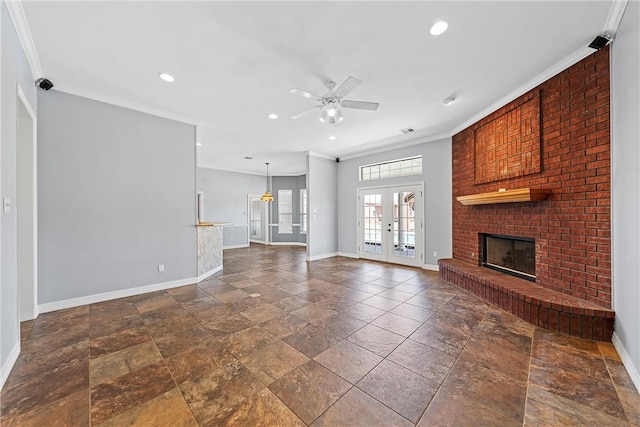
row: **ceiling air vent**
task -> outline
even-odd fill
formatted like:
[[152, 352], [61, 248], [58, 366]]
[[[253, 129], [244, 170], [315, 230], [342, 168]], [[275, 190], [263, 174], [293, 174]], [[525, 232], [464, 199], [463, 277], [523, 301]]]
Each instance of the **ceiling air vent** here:
[[411, 133], [415, 132], [415, 129], [413, 128], [406, 128], [399, 130], [400, 133], [405, 135]]

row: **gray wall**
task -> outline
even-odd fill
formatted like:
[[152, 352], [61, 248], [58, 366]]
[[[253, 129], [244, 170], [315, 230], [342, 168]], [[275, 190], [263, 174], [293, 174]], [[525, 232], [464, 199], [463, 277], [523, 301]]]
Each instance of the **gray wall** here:
[[[424, 182], [425, 265], [436, 266], [438, 258], [452, 257], [452, 175], [451, 138], [447, 138], [412, 146], [383, 152], [343, 161], [338, 164], [339, 195], [338, 218], [339, 252], [347, 254], [357, 255], [357, 188], [397, 185], [411, 183]], [[363, 182], [359, 182], [359, 166], [385, 161], [411, 157], [417, 155], [423, 155], [423, 174], [411, 176]], [[433, 256], [434, 251], [438, 252], [437, 258]]]
[[640, 389], [640, 226], [640, 192], [638, 184], [640, 180], [640, 131], [638, 119], [640, 115], [640, 59], [639, 55], [640, 47], [640, 3], [631, 0], [628, 4], [611, 49], [612, 81], [611, 109], [612, 113], [612, 196], [613, 260], [613, 307], [616, 312], [616, 319], [614, 341], [622, 354], [624, 362], [635, 381], [636, 387]]
[[[40, 91], [38, 100], [39, 250], [39, 304], [47, 303], [113, 291], [196, 277], [195, 130], [193, 126], [52, 90], [48, 92]], [[158, 273], [158, 264], [165, 264], [165, 272]]]
[[309, 207], [309, 228], [307, 236], [307, 258], [312, 260], [318, 258], [335, 255], [338, 250], [338, 183], [337, 162], [310, 154], [307, 157], [307, 184]]
[[[4, 2], [0, 6], [0, 53], [0, 96], [1, 100], [0, 117], [1, 151], [0, 176], [1, 196], [8, 197], [15, 203], [16, 197], [16, 121], [17, 85], [19, 84], [27, 97], [32, 108], [36, 109], [36, 90], [30, 70]], [[1, 213], [0, 230], [1, 249], [0, 286], [0, 365], [5, 375], [10, 367], [8, 358], [19, 342], [19, 325], [16, 246], [16, 213], [14, 204], [12, 211], [8, 213]]]
[[211, 222], [223, 222], [232, 224], [223, 228], [223, 246], [227, 247], [231, 246], [248, 245], [248, 194], [255, 194], [261, 195], [266, 191], [267, 183], [265, 176], [246, 174], [199, 167], [197, 178], [197, 190], [204, 192], [204, 220]]
[[[275, 199], [271, 204], [271, 224], [278, 224], [278, 190], [292, 190], [293, 218], [293, 224], [300, 224], [300, 208], [299, 210], [300, 189], [306, 188], [306, 175], [300, 176], [272, 176], [272, 193]], [[271, 233], [272, 242], [285, 242], [306, 243], [306, 234], [301, 234], [299, 226], [293, 225], [293, 234], [279, 234], [277, 226], [272, 227], [272, 235]]]

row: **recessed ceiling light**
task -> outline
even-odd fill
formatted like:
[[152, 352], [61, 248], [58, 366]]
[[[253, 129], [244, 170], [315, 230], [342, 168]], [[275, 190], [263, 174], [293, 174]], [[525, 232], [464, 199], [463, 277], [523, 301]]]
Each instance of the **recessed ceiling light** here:
[[202, 143], [200, 142], [196, 142], [196, 146], [202, 146]]
[[167, 82], [173, 82], [175, 81], [175, 77], [173, 75], [166, 73], [159, 73], [158, 75], [160, 79], [161, 79]]
[[453, 97], [447, 97], [449, 98], [445, 98], [442, 102], [444, 106], [448, 106], [454, 103], [456, 99]]
[[335, 140], [336, 138], [336, 136], [332, 136], [334, 135], [330, 136], [329, 135], [329, 140]]
[[406, 135], [407, 134], [415, 132], [415, 129], [413, 128], [406, 128], [399, 130], [399, 132]]
[[250, 156], [245, 156], [244, 159], [247, 160], [253, 160], [254, 158]]
[[436, 22], [431, 26], [430, 30], [430, 34], [435, 36], [443, 34], [447, 29], [449, 24], [445, 21], [441, 20]]
[[270, 119], [274, 120], [278, 118], [278, 115], [274, 113], [272, 113], [268, 115], [269, 119]]

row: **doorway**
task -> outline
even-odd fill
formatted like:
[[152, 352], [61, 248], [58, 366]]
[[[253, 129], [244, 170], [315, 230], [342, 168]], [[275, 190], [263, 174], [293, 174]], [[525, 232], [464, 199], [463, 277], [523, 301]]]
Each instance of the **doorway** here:
[[17, 91], [16, 126], [16, 209], [17, 231], [17, 278], [20, 321], [31, 320], [38, 316], [37, 301], [37, 155], [36, 132], [36, 115], [19, 85]]
[[358, 254], [362, 258], [413, 266], [423, 266], [423, 198], [422, 183], [412, 185], [359, 189], [358, 194]]
[[268, 241], [267, 231], [268, 227], [267, 211], [268, 203], [262, 202], [259, 195], [251, 194], [248, 197], [249, 225], [249, 242], [266, 244]]

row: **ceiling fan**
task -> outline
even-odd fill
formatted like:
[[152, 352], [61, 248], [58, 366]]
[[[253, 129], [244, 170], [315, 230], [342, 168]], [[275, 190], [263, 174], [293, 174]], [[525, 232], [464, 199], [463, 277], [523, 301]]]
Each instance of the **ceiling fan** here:
[[328, 81], [325, 85], [327, 92], [323, 97], [319, 95], [299, 89], [291, 89], [289, 92], [293, 94], [298, 94], [306, 98], [315, 98], [320, 104], [310, 109], [291, 116], [291, 119], [297, 119], [309, 113], [317, 110], [321, 111], [320, 121], [336, 126], [341, 125], [345, 119], [339, 107], [375, 111], [379, 107], [380, 103], [363, 101], [345, 100], [343, 98], [362, 82], [360, 80], [351, 76], [350, 75], [341, 85], [336, 88], [336, 83], [333, 81]]

